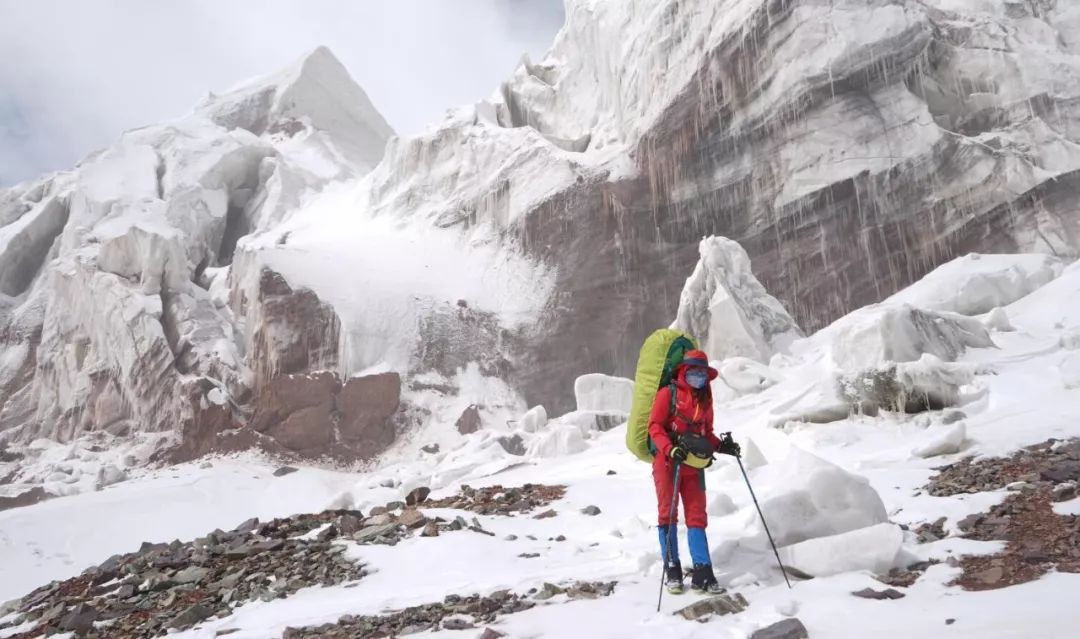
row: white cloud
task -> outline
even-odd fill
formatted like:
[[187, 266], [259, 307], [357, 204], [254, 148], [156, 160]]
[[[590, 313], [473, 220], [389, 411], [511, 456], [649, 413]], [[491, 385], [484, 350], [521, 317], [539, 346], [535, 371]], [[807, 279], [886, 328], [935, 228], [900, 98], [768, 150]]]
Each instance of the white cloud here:
[[396, 130], [408, 134], [441, 117], [444, 109], [485, 97], [510, 73], [522, 53], [543, 54], [562, 21], [561, 0], [164, 0], [0, 0], [0, 179], [1, 185], [72, 165], [88, 153], [113, 141], [124, 130], [182, 115], [208, 90], [220, 91], [251, 77], [274, 71], [321, 43], [332, 48]]

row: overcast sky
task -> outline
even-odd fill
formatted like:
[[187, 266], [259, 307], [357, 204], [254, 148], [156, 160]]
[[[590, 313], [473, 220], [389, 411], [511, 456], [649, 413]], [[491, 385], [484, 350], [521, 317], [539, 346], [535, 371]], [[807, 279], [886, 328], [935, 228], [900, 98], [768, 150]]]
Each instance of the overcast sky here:
[[441, 117], [445, 109], [486, 97], [512, 70], [523, 52], [538, 56], [547, 50], [564, 18], [561, 0], [0, 0], [0, 187], [52, 170], [68, 168], [91, 151], [108, 145], [125, 130], [185, 114], [208, 90], [221, 91], [245, 79], [274, 71], [321, 43], [331, 47], [393, 127], [401, 133], [415, 132]]

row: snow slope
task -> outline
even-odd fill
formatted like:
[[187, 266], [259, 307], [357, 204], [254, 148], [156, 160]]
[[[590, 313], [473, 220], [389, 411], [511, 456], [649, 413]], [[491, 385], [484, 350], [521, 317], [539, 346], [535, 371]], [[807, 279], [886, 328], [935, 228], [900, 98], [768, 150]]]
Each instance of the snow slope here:
[[[306, 470], [281, 478], [266, 478], [270, 467], [254, 459], [214, 461], [211, 469], [188, 464], [103, 490], [0, 513], [0, 562], [20, 568], [0, 597], [14, 595], [142, 542], [189, 537], [255, 517], [347, 505], [365, 510], [400, 497], [418, 484], [434, 487], [433, 498], [454, 493], [460, 484], [513, 486], [529, 482], [568, 485], [567, 497], [553, 505], [559, 515], [550, 519], [478, 517], [494, 538], [466, 531], [434, 538], [413, 537], [393, 547], [348, 545], [347, 552], [375, 571], [354, 587], [309, 589], [287, 599], [242, 605], [228, 618], [208, 622], [179, 636], [211, 638], [222, 629], [236, 629], [235, 638], [278, 637], [285, 627], [324, 623], [345, 614], [374, 613], [443, 599], [448, 594], [528, 588], [569, 579], [616, 579], [619, 583], [612, 597], [543, 607], [504, 617], [495, 627], [511, 636], [557, 637], [587, 626], [592, 637], [669, 636], [745, 638], [753, 630], [793, 614], [804, 622], [812, 637], [927, 636], [1064, 639], [1074, 635], [1071, 594], [1080, 584], [1080, 576], [1054, 573], [1022, 586], [972, 593], [947, 585], [960, 572], [946, 563], [931, 566], [900, 601], [880, 602], [853, 598], [850, 592], [878, 585], [869, 572], [920, 559], [944, 560], [964, 554], [994, 552], [1001, 544], [952, 538], [921, 545], [893, 524], [912, 526], [947, 516], [950, 525], [1003, 499], [1004, 491], [935, 498], [920, 490], [936, 467], [966, 456], [997, 456], [1049, 438], [1080, 437], [1080, 393], [1063, 385], [1058, 368], [1076, 354], [1064, 337], [1080, 325], [1080, 267], [1073, 263], [1056, 278], [1004, 308], [1017, 330], [993, 334], [994, 346], [969, 347], [956, 358], [976, 371], [961, 393], [965, 434], [961, 451], [924, 458], [912, 450], [956, 426], [944, 424], [948, 411], [843, 416], [824, 423], [777, 419], [809, 392], [806, 385], [845, 322], [794, 345], [793, 353], [771, 362], [781, 381], [764, 391], [717, 401], [717, 425], [744, 443], [751, 480], [786, 557], [823, 576], [785, 589], [737, 466], [724, 457], [708, 471], [711, 551], [720, 581], [751, 601], [747, 612], [696, 625], [666, 614], [696, 598], [665, 596], [663, 614], [655, 614], [659, 558], [653, 526], [655, 511], [649, 468], [625, 452], [622, 431], [582, 427], [574, 413], [550, 420], [535, 433], [517, 432], [528, 442], [576, 423], [583, 446], [556, 456], [510, 456], [495, 442], [496, 432], [482, 431], [441, 452], [403, 458], [361, 476]], [[590, 504], [602, 511], [592, 518], [577, 511]], [[535, 551], [541, 559], [518, 557]]]

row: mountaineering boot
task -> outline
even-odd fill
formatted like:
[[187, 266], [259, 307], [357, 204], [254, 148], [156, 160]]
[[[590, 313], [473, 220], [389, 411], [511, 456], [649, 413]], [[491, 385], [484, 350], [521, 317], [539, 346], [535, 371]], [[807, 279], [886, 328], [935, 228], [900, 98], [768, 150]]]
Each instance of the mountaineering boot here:
[[683, 594], [684, 590], [682, 565], [678, 563], [674, 563], [668, 566], [665, 581], [665, 587], [669, 594], [676, 595]]
[[717, 581], [713, 572], [712, 566], [707, 564], [696, 564], [693, 568], [691, 582], [691, 587], [693, 591], [702, 593], [715, 594], [720, 594], [726, 591]]

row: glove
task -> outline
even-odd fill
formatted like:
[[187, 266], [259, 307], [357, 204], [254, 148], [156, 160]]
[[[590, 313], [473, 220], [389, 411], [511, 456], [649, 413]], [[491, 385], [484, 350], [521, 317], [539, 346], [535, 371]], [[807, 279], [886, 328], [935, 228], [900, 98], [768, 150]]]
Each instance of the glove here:
[[668, 456], [672, 459], [677, 463], [681, 464], [686, 461], [688, 453], [683, 447], [679, 446], [673, 446], [670, 450]]
[[741, 458], [741, 446], [735, 442], [729, 434], [724, 434], [720, 439], [720, 445], [717, 451], [719, 453]]

